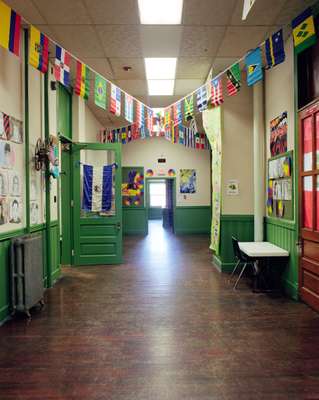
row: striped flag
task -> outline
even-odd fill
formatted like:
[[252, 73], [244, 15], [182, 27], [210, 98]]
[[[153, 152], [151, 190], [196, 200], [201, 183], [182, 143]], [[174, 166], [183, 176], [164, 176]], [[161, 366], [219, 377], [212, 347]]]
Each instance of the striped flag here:
[[89, 96], [90, 86], [89, 74], [89, 70], [88, 66], [81, 62], [77, 61], [76, 74], [75, 93], [79, 96], [87, 100]]
[[197, 107], [200, 112], [205, 111], [203, 110], [207, 109], [208, 104], [208, 100], [207, 85], [204, 85], [198, 89], [196, 93], [197, 103]]
[[132, 141], [132, 126], [130, 126], [132, 125], [128, 126], [127, 131], [127, 141], [130, 142]]
[[132, 123], [134, 118], [134, 104], [133, 97], [126, 93], [125, 94], [125, 118], [128, 122]]
[[124, 126], [122, 129], [121, 136], [121, 140], [122, 144], [126, 144], [127, 138], [127, 134], [126, 129]]
[[118, 116], [122, 115], [121, 114], [121, 90], [116, 85], [112, 84], [111, 83], [111, 88], [110, 107], [110, 112], [115, 115]]
[[184, 117], [185, 121], [191, 120], [194, 112], [194, 99], [192, 94], [184, 99]]
[[228, 96], [232, 96], [238, 93], [240, 89], [241, 85], [241, 74], [240, 67], [239, 63], [234, 64], [230, 69], [228, 69], [226, 73], [227, 77], [227, 86]]
[[138, 128], [141, 128], [143, 125], [144, 111], [143, 106], [141, 102], [137, 101], [136, 104], [136, 123]]
[[265, 51], [267, 63], [267, 69], [271, 68], [285, 61], [285, 53], [283, 37], [283, 31], [281, 28], [280, 30], [267, 39], [265, 43]]
[[11, 123], [10, 116], [4, 113], [3, 114], [3, 126], [6, 139], [9, 140], [11, 139]]
[[217, 78], [211, 81], [211, 90], [212, 100], [211, 98], [212, 106], [215, 107], [220, 105], [224, 102], [223, 93], [222, 83], [221, 79]]
[[153, 136], [153, 110], [149, 108], [147, 108], [146, 111], [146, 127], [148, 131], [149, 136]]
[[195, 145], [196, 149], [200, 149], [201, 147], [200, 134], [197, 132], [195, 135]]
[[56, 53], [54, 71], [55, 79], [62, 84], [67, 87], [69, 86], [70, 82], [70, 54], [64, 50], [64, 49], [57, 45], [56, 48]]
[[30, 40], [29, 61], [30, 65], [31, 65], [39, 70], [43, 73], [46, 73], [48, 69], [49, 45], [49, 41], [46, 35], [42, 34], [38, 29], [31, 25], [30, 30]]
[[179, 139], [179, 144], [180, 144], [184, 145], [185, 143], [185, 135], [184, 128], [182, 124], [180, 124], [178, 125]]
[[14, 10], [7, 6], [4, 2], [0, 0], [0, 45], [6, 49], [7, 49], [13, 53], [17, 56], [21, 55], [20, 54], [20, 38], [21, 20], [21, 16], [17, 14]]
[[180, 102], [176, 102], [173, 107], [173, 111], [174, 125], [177, 125], [182, 123], [182, 103]]
[[169, 128], [171, 125], [171, 108], [169, 107], [164, 110], [164, 124], [165, 128]]

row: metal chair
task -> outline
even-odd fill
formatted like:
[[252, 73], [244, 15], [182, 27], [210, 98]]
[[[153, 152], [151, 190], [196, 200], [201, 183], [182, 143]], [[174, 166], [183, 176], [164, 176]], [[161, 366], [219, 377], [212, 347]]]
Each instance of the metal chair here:
[[238, 284], [245, 270], [248, 265], [252, 265], [254, 269], [253, 261], [254, 263], [254, 261], [243, 253], [240, 249], [239, 247], [238, 240], [234, 237], [232, 237], [232, 242], [234, 254], [237, 261], [235, 266], [232, 272], [231, 277], [232, 277], [240, 264], [244, 264], [242, 268], [238, 278], [235, 283], [233, 289], [236, 290]]

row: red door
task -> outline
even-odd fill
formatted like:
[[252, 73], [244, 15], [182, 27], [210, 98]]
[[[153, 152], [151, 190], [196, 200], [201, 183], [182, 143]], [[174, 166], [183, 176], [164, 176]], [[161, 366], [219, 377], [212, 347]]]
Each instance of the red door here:
[[299, 192], [300, 200], [299, 204], [300, 218], [300, 234], [302, 246], [302, 250], [299, 269], [299, 281], [300, 295], [303, 300], [312, 307], [319, 311], [319, 101], [299, 113]]

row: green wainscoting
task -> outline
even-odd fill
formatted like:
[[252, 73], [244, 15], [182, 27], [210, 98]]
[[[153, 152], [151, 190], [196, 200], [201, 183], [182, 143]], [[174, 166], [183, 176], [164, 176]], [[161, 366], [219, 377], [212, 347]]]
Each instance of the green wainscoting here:
[[51, 247], [50, 245], [51, 257], [50, 256], [51, 263], [50, 272], [52, 285], [60, 278], [61, 270], [61, 254], [60, 243], [59, 226], [58, 221], [53, 221], [50, 225], [50, 239]]
[[143, 207], [123, 207], [122, 212], [123, 210], [123, 234], [126, 235], [144, 235], [144, 236], [148, 234], [148, 217], [147, 208]]
[[213, 255], [213, 261], [214, 265], [222, 272], [231, 272], [235, 264], [235, 262], [232, 245], [232, 236], [236, 237], [240, 241], [254, 241], [254, 219], [253, 215], [221, 215], [220, 238], [220, 252], [219, 256]]
[[190, 234], [209, 234], [211, 227], [211, 206], [179, 206], [175, 208], [174, 225], [174, 230], [175, 234], [179, 235]]
[[295, 223], [293, 222], [286, 221], [273, 218], [265, 218], [265, 240], [266, 240], [289, 251], [290, 255], [288, 264], [283, 276], [283, 282], [285, 291], [288, 296], [298, 301], [298, 257], [296, 243], [298, 236]]
[[162, 219], [163, 215], [163, 211], [162, 208], [158, 207], [152, 207], [148, 208], [148, 219], [152, 220], [161, 219]]

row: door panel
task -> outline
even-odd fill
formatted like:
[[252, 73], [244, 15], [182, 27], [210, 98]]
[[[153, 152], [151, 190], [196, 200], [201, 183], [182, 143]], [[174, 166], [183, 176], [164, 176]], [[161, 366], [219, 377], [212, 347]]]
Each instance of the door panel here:
[[[81, 144], [73, 145], [74, 196], [74, 265], [82, 265], [117, 264], [122, 262], [122, 218], [121, 195], [121, 156], [119, 144], [92, 144]], [[112, 176], [106, 175], [105, 168], [112, 166]]]
[[299, 270], [299, 279], [300, 295], [303, 300], [319, 312], [319, 103], [316, 103], [299, 113], [299, 139], [300, 147], [299, 158], [300, 162], [299, 166], [300, 198], [300, 233], [302, 248]]

